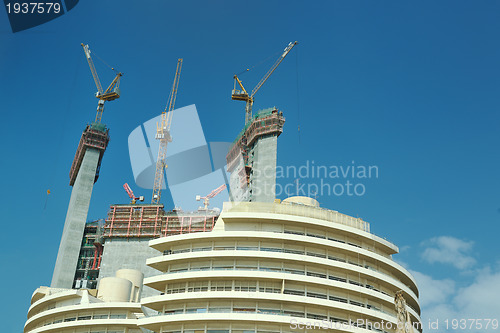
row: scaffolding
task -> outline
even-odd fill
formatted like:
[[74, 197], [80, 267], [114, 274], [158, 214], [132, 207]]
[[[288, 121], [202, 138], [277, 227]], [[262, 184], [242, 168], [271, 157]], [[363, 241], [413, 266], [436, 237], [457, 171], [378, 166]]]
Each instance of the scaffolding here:
[[179, 234], [212, 231], [220, 212], [212, 210], [201, 210], [194, 212], [188, 212], [176, 210], [165, 212], [162, 204], [133, 204], [125, 205], [111, 205], [104, 227], [104, 238], [156, 238]]
[[119, 237], [123, 237], [152, 238], [156, 237], [160, 234], [162, 217], [164, 214], [163, 205], [135, 205], [112, 205], [108, 214], [104, 228], [104, 238]]
[[[252, 168], [252, 162], [249, 157], [249, 150], [258, 138], [268, 136], [279, 136], [283, 131], [283, 127], [285, 119], [281, 111], [279, 111], [275, 106], [258, 112], [252, 119], [243, 129], [237, 137], [226, 156], [227, 169], [230, 173], [239, 165], [240, 155], [243, 159], [244, 168], [239, 171], [242, 182], [241, 187], [247, 186], [250, 180], [250, 175]], [[245, 175], [241, 174], [244, 169]]]
[[162, 231], [162, 236], [168, 236], [172, 235], [190, 233], [211, 231], [213, 228], [218, 217], [218, 215], [211, 214], [207, 214], [207, 212], [215, 212], [213, 211], [200, 211], [200, 213], [192, 212], [177, 214], [172, 216], [168, 215], [165, 216], [165, 225]]
[[98, 220], [94, 221], [86, 222], [76, 270], [73, 285], [75, 289], [85, 288], [86, 289], [94, 289], [96, 286], [103, 250], [102, 241], [102, 228], [105, 220]]
[[91, 125], [87, 125], [83, 132], [71, 167], [69, 177], [70, 175], [70, 186], [74, 185], [75, 181], [86, 151], [89, 148], [95, 148], [100, 152], [94, 183], [96, 182], [99, 176], [99, 172], [103, 155], [109, 142], [109, 131], [104, 124], [96, 123], [92, 123]]

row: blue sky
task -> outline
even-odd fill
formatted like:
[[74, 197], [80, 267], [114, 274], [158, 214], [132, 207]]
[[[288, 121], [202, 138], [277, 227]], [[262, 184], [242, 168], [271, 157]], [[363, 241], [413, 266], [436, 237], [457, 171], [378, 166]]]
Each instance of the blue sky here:
[[[1, 311], [9, 320], [4, 331], [21, 332], [32, 292], [40, 285], [49, 285], [71, 190], [68, 174], [82, 130], [96, 115], [95, 87], [80, 44], [87, 43], [103, 59], [125, 73], [121, 83], [122, 97], [106, 106], [103, 119], [110, 129], [111, 141], [103, 160], [100, 179], [95, 185], [88, 219], [104, 218], [110, 204], [129, 202], [122, 183], [134, 184], [126, 140], [133, 129], [162, 112], [167, 100], [177, 59], [185, 58], [176, 106], [196, 105], [207, 141], [232, 141], [244, 124], [244, 103], [230, 100], [233, 75], [282, 50], [292, 40], [300, 41], [257, 95], [254, 110], [277, 106], [286, 116], [285, 131], [279, 139], [278, 165], [300, 167], [308, 162], [325, 166], [378, 166], [378, 177], [351, 180], [364, 185], [365, 195], [318, 195], [322, 206], [370, 221], [373, 232], [398, 244], [402, 252], [394, 258], [412, 270], [420, 283], [424, 323], [429, 318], [491, 318], [500, 314], [500, 246], [498, 241], [500, 213], [500, 156], [498, 150], [500, 119], [500, 48], [497, 37], [500, 30], [500, 3], [495, 1], [427, 1], [413, 2], [387, 1], [259, 1], [245, 2], [213, 1], [108, 1], [83, 1], [62, 17], [26, 31], [12, 34], [5, 11], [0, 10], [0, 105], [2, 112], [1, 134], [3, 225], [0, 242], [4, 266], [0, 279], [5, 299]], [[240, 76], [247, 88], [253, 87], [272, 64], [270, 60]], [[104, 84], [112, 80], [114, 74], [97, 60], [95, 64]], [[133, 187], [136, 193], [149, 198], [152, 192]], [[319, 179], [301, 179], [301, 183], [316, 183]], [[330, 185], [346, 180], [329, 178]], [[280, 178], [282, 185], [296, 180]]]

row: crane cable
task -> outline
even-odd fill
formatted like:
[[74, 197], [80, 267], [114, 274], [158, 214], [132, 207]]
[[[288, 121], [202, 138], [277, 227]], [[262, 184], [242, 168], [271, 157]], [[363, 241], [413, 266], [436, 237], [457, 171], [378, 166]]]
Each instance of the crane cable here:
[[91, 51], [93, 55], [99, 59], [102, 63], [112, 70], [117, 74], [120, 73], [112, 67], [101, 58], [93, 51]]
[[283, 52], [281, 51], [280, 51], [273, 54], [261, 61], [249, 68], [241, 72], [236, 74], [238, 76], [251, 70], [259, 66], [265, 62], [266, 62], [270, 59], [277, 56], [279, 54]]
[[298, 134], [298, 142], [300, 145], [300, 107], [299, 88], [299, 74], [298, 67], [299, 69], [298, 51], [299, 53], [298, 48], [295, 53], [296, 55], [296, 86], [297, 106], [297, 120], [298, 128], [297, 126]]

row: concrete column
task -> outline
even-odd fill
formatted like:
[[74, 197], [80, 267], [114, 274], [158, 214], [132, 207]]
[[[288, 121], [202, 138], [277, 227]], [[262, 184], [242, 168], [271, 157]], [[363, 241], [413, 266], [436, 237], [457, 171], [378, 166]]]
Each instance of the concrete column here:
[[58, 288], [72, 288], [74, 278], [86, 221], [98, 163], [100, 154], [99, 150], [92, 148], [87, 148], [84, 156], [73, 187], [64, 226], [63, 233], [61, 240], [51, 284], [51, 287]]
[[249, 153], [250, 154], [249, 158], [252, 166], [252, 173], [250, 177], [250, 188], [251, 192], [250, 197], [250, 201], [255, 202], [273, 202], [275, 198], [276, 172], [277, 156], [277, 135], [269, 135], [271, 136], [261, 137], [256, 140], [253, 147]]

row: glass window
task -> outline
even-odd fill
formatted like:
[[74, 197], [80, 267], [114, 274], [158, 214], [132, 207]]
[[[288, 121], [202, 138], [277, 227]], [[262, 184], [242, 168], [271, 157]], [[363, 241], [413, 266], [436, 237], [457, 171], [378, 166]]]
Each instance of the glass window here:
[[112, 319], [126, 319], [127, 315], [126, 317], [126, 314], [111, 314], [109, 318]]
[[78, 317], [78, 320], [89, 320], [93, 317], [90, 315], [82, 315]]

